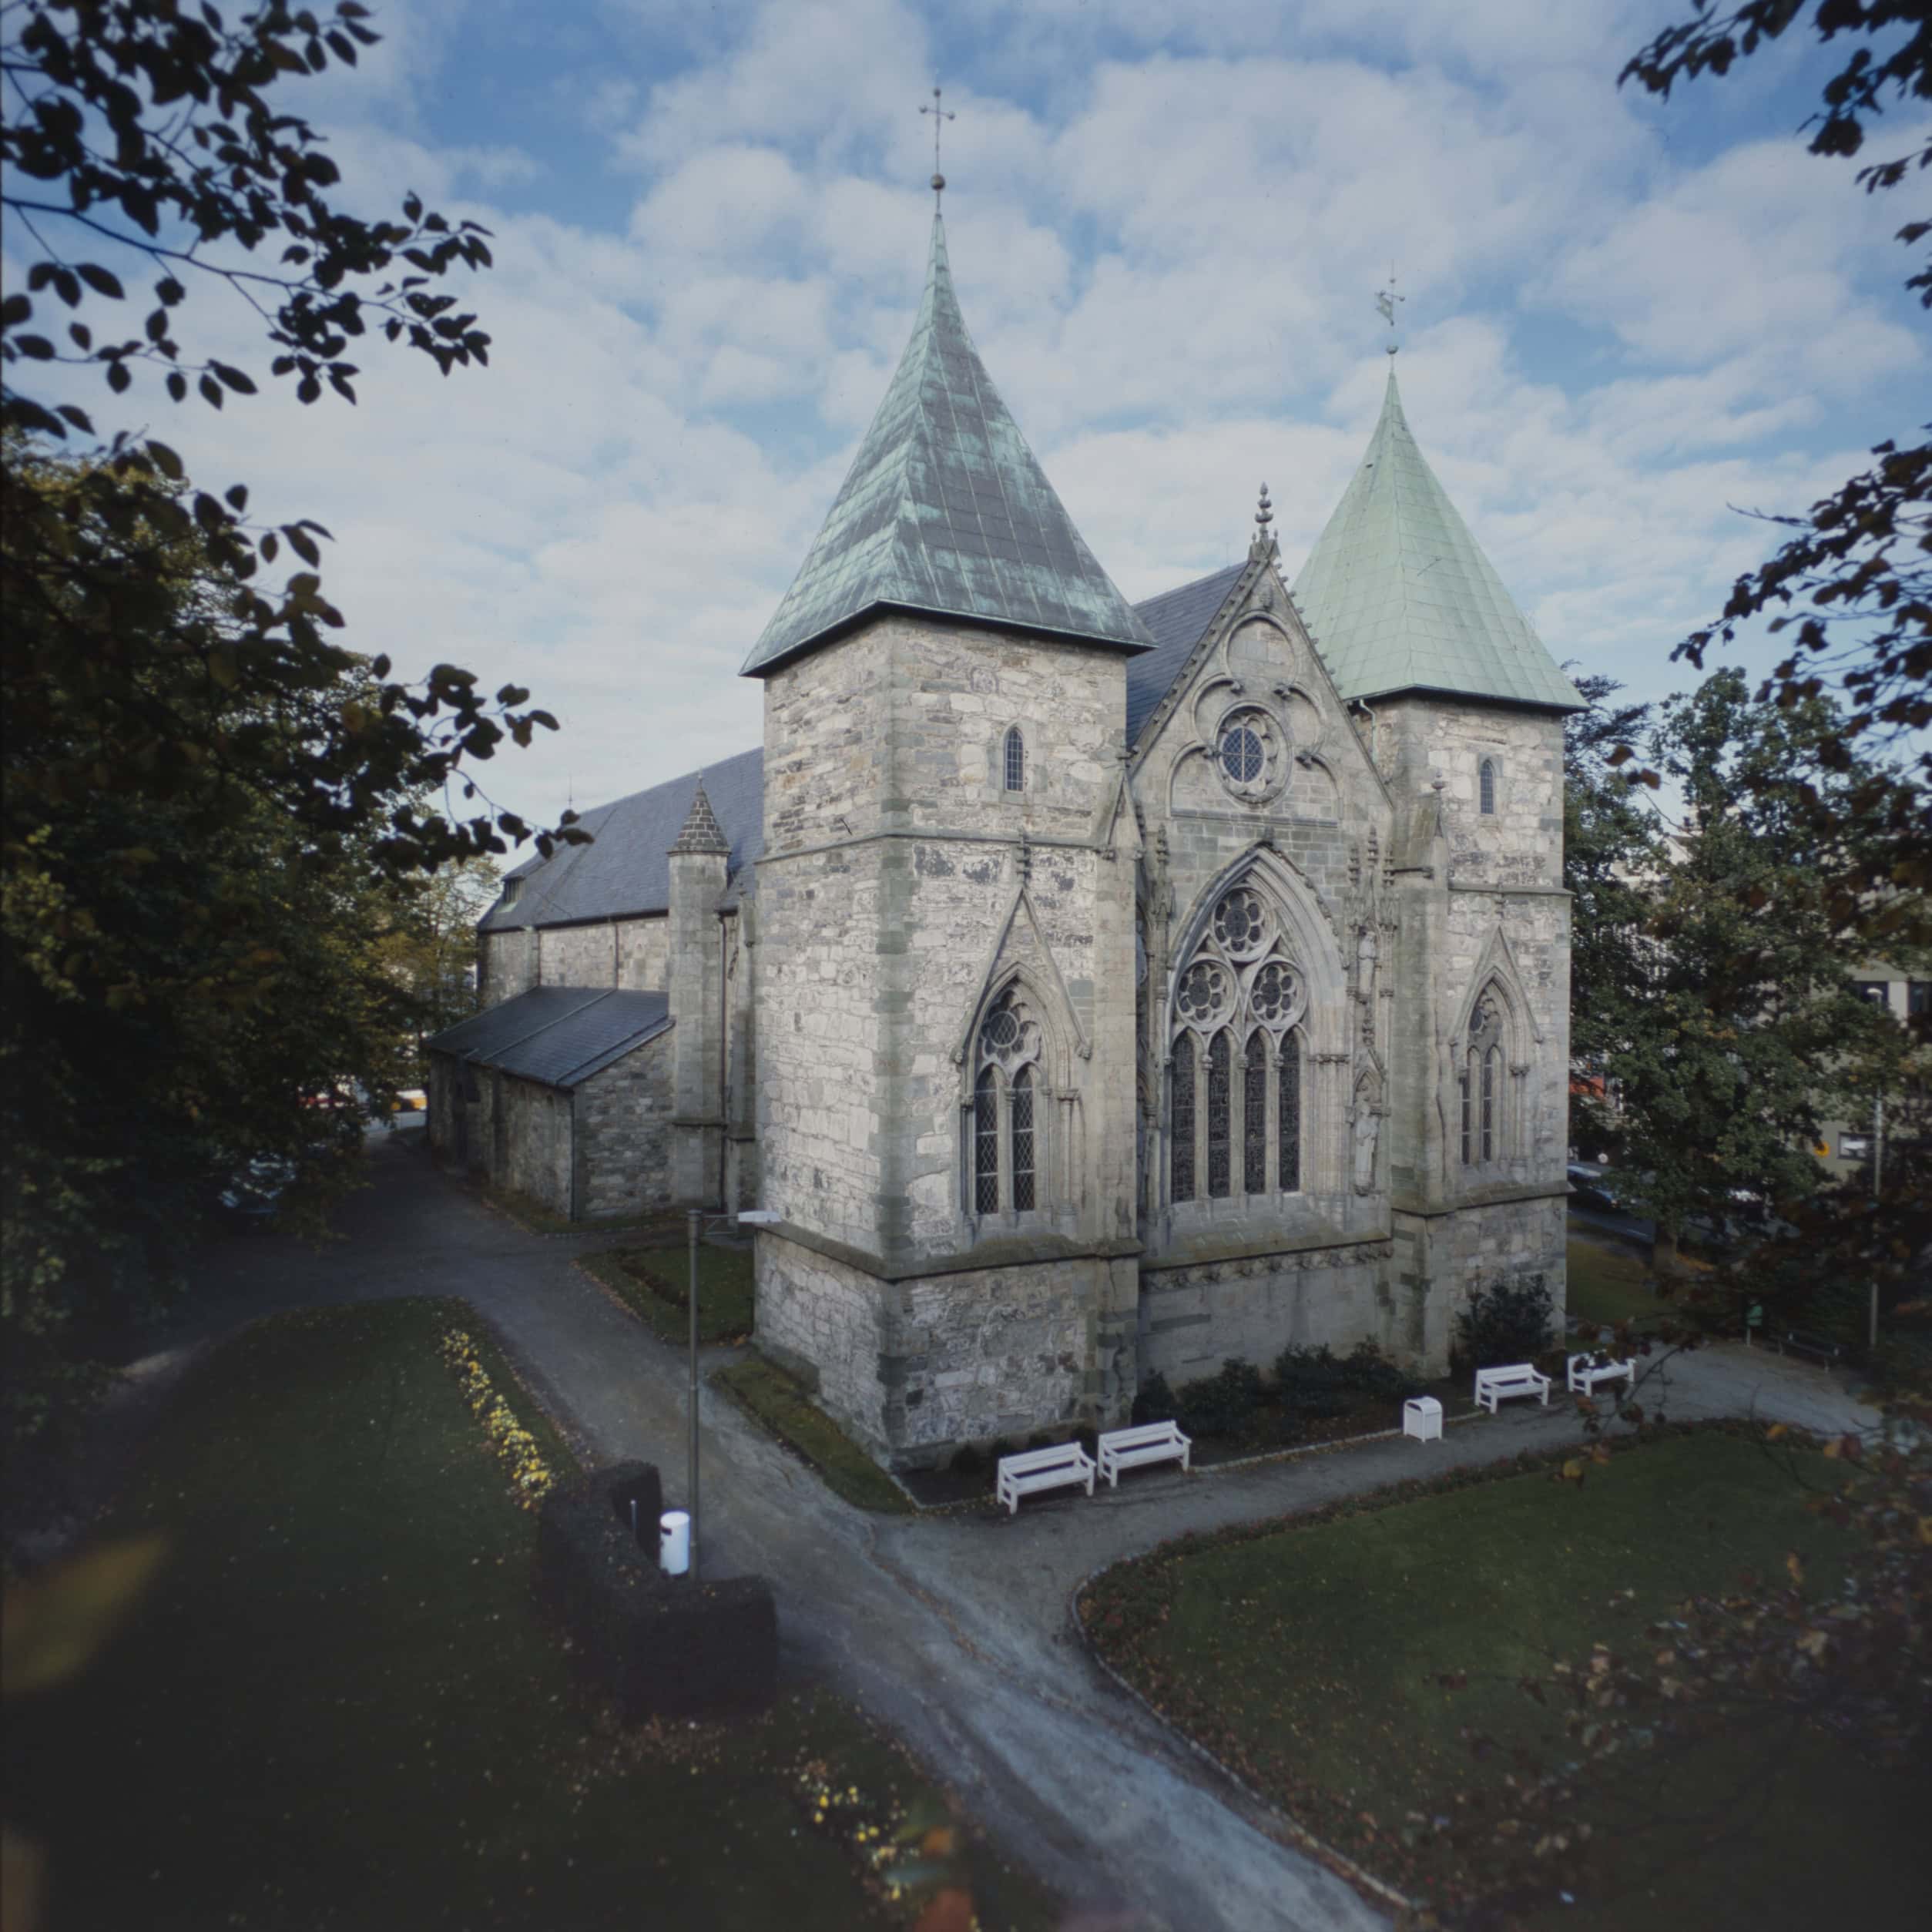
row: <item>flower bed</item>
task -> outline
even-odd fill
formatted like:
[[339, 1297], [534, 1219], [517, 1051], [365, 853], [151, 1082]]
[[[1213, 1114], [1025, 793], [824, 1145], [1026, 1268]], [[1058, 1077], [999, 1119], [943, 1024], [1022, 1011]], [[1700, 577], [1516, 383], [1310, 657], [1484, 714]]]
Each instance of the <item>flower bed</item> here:
[[536, 1441], [495, 1387], [479, 1358], [475, 1340], [464, 1329], [452, 1327], [444, 1331], [439, 1341], [439, 1352], [455, 1375], [470, 1409], [478, 1417], [498, 1457], [510, 1473], [513, 1494], [522, 1507], [535, 1509], [557, 1482], [557, 1474], [543, 1459]]

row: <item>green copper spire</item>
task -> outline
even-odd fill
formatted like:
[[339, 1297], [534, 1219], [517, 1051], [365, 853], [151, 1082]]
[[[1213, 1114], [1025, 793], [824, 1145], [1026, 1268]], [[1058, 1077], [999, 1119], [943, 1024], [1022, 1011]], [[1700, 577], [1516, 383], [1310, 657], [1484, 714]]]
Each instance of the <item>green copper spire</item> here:
[[1341, 696], [1350, 700], [1419, 689], [1570, 709], [1581, 708], [1582, 700], [1515, 605], [1418, 449], [1404, 414], [1392, 361], [1383, 409], [1366, 456], [1293, 585], [1295, 599]]
[[1079, 535], [991, 382], [966, 329], [951, 283], [941, 220], [935, 213], [925, 292], [909, 345], [830, 512], [792, 585], [742, 668], [744, 675], [763, 674], [880, 606], [973, 619], [1135, 652], [1152, 648], [1152, 639]]

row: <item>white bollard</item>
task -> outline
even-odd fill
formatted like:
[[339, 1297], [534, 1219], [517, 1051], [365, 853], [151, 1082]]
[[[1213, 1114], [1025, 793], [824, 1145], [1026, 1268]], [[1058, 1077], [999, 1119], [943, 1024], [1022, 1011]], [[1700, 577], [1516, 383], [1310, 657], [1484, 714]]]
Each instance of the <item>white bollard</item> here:
[[666, 1575], [683, 1575], [688, 1572], [689, 1557], [689, 1514], [682, 1509], [664, 1511], [660, 1518], [660, 1567]]

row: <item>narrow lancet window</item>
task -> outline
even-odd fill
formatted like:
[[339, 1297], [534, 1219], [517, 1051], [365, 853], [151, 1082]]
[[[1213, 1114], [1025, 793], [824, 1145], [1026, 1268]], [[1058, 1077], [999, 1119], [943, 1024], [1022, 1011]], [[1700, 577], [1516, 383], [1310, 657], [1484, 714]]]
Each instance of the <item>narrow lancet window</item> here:
[[1225, 1028], [1216, 1034], [1209, 1048], [1207, 1118], [1208, 1192], [1210, 1198], [1225, 1198], [1231, 1192], [1231, 1052], [1229, 1035]]
[[1249, 1036], [1246, 1046], [1243, 1082], [1243, 1190], [1250, 1195], [1266, 1192], [1268, 1184], [1266, 1152], [1267, 1127], [1266, 1085], [1268, 1045], [1266, 1035], [1258, 1029]]
[[1278, 1129], [1278, 1168], [1280, 1187], [1283, 1192], [1299, 1192], [1300, 1183], [1301, 1099], [1301, 1058], [1297, 1037], [1291, 1033], [1283, 1041], [1279, 1067]]
[[1010, 1096], [1011, 1127], [1011, 1173], [1013, 1207], [1018, 1211], [1031, 1211], [1035, 1206], [1035, 1167], [1034, 1086], [1031, 1068], [1022, 1068], [1015, 1079]]
[[1196, 1062], [1194, 1038], [1191, 1034], [1183, 1033], [1175, 1044], [1172, 1059], [1172, 1095], [1170, 1135], [1171, 1193], [1175, 1201], [1189, 1201], [1195, 1197]]
[[997, 1212], [999, 1204], [998, 1098], [995, 1074], [991, 1067], [982, 1069], [977, 1080], [974, 1094], [975, 1198], [976, 1210], [981, 1214]]
[[1484, 815], [1494, 815], [1496, 810], [1496, 773], [1494, 762], [1488, 758], [1481, 761], [1479, 770], [1480, 812]]
[[1501, 1058], [1500, 1049], [1492, 1047], [1483, 1056], [1481, 1068], [1481, 1157], [1484, 1164], [1494, 1159], [1498, 1076]]
[[1460, 1138], [1461, 1163], [1466, 1166], [1473, 1164], [1471, 1081], [1469, 1070], [1466, 1066], [1459, 1078], [1460, 1102]]
[[1023, 735], [1018, 726], [1009, 728], [1005, 736], [1004, 747], [1004, 788], [1009, 792], [1020, 792], [1025, 789], [1025, 751]]

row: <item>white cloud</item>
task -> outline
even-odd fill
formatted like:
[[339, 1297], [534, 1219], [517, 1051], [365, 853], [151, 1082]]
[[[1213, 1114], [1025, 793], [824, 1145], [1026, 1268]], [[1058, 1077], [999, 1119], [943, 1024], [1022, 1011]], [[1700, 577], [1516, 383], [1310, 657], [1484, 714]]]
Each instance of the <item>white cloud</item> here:
[[[1891, 414], [1921, 382], [1920, 344], [1872, 295], [1900, 278], [1891, 210], [1761, 126], [1695, 166], [1675, 161], [1655, 109], [1615, 92], [1615, 67], [1656, 25], [1663, 5], [1554, 8], [1516, 0], [1227, 6], [1179, 17], [1152, 1], [964, 6], [937, 22], [893, 0], [694, 9], [613, 0], [599, 13], [615, 57], [543, 89], [609, 138], [626, 215], [593, 226], [538, 127], [450, 122], [446, 106], [510, 16], [481, 0], [461, 12], [420, 5], [387, 16], [381, 60], [319, 86], [354, 206], [392, 206], [405, 186], [495, 230], [496, 271], [456, 286], [494, 339], [490, 367], [438, 380], [424, 358], [366, 347], [358, 410], [270, 395], [222, 413], [143, 407], [207, 483], [247, 478], [265, 514], [317, 515], [336, 532], [327, 579], [359, 645], [418, 670], [444, 658], [530, 687], [567, 730], [490, 772], [490, 790], [535, 817], [613, 796], [757, 742], [760, 692], [733, 674], [804, 554], [905, 344], [927, 245], [931, 122], [917, 113], [944, 55], [950, 251], [965, 314], [994, 377], [1092, 548], [1130, 595], [1146, 595], [1242, 555], [1264, 477], [1292, 573], [1363, 454], [1387, 374], [1370, 299], [1395, 257], [1405, 292], [1402, 391], [1417, 438], [1480, 540], [1554, 649], [1659, 690], [1682, 681], [1667, 649], [1770, 544], [1726, 505], [1802, 505], [1857, 461], [1853, 414]], [[266, 361], [252, 317], [199, 297], [190, 317], [211, 352], [254, 368]]]

